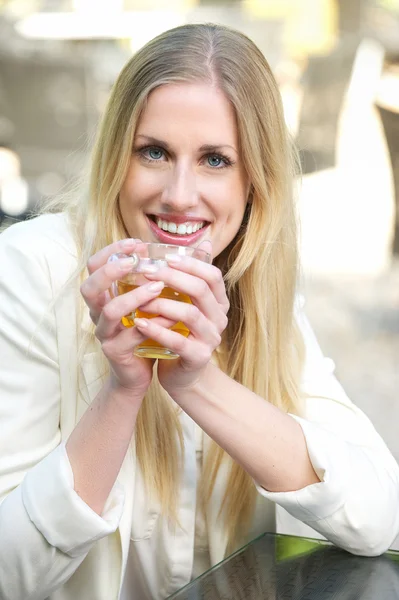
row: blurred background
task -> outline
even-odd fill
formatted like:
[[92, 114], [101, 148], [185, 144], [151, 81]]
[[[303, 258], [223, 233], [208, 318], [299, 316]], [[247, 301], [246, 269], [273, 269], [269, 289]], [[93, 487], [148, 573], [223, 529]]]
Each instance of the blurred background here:
[[337, 375], [352, 399], [369, 415], [395, 456], [399, 460], [399, 174], [399, 0], [0, 0], [0, 217], [3, 227], [27, 217], [42, 201], [68, 189], [85, 166], [88, 150], [111, 86], [122, 66], [137, 49], [161, 31], [183, 23], [211, 21], [230, 25], [249, 35], [264, 52], [277, 78], [282, 93], [287, 123], [300, 151], [304, 177], [298, 183], [304, 292], [307, 312], [324, 352], [335, 361]]

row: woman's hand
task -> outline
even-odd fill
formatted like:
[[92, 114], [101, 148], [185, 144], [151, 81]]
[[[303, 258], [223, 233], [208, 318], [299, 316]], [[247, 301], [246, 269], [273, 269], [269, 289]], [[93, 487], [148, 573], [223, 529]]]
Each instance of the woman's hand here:
[[[158, 360], [158, 377], [161, 384], [171, 396], [193, 385], [205, 371], [214, 351], [220, 345], [222, 333], [228, 324], [227, 315], [229, 304], [222, 275], [220, 270], [195, 258], [172, 255], [168, 258], [168, 266], [145, 276], [154, 281], [163, 281], [165, 285], [190, 296], [192, 304], [157, 297], [141, 309], [160, 315], [175, 322], [182, 321], [191, 331], [187, 338], [163, 326], [154, 319], [136, 319], [135, 323], [138, 330], [148, 338], [155, 340], [178, 354], [179, 358], [175, 360]], [[205, 244], [211, 244], [205, 241], [201, 246]]]
[[[110, 256], [117, 253], [131, 254], [134, 250], [138, 240], [128, 239], [110, 245], [98, 252], [90, 258], [87, 265], [89, 276], [81, 286], [81, 293], [89, 309], [91, 318], [96, 326], [95, 334], [101, 344], [102, 350], [109, 362], [111, 370], [111, 382], [112, 386], [129, 389], [134, 396], [141, 400], [146, 392], [152, 380], [153, 360], [136, 357], [133, 353], [134, 348], [148, 336], [136, 327], [126, 328], [121, 322], [122, 317], [129, 314], [142, 305], [151, 301], [160, 293], [164, 286], [162, 281], [154, 282], [141, 286], [130, 292], [116, 297], [111, 297], [109, 290], [114, 282], [127, 275], [132, 268], [134, 262], [128, 258], [118, 260], [114, 262], [107, 262]], [[158, 317], [154, 319], [159, 327], [167, 327], [174, 324], [168, 320]]]

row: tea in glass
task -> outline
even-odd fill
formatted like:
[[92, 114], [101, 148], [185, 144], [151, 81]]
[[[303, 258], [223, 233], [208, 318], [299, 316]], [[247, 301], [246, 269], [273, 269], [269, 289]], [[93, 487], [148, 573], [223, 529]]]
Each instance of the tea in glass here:
[[[150, 282], [145, 276], [145, 272], [148, 267], [157, 269], [167, 266], [166, 255], [171, 254], [178, 254], [184, 256], [191, 256], [208, 263], [212, 262], [210, 255], [204, 251], [191, 247], [152, 243], [140, 243], [131, 256], [136, 257], [136, 262], [131, 271], [123, 279], [116, 282], [112, 289], [114, 295], [123, 294], [135, 289], [139, 286]], [[134, 349], [134, 354], [141, 357], [157, 359], [171, 359], [178, 358], [177, 354], [153, 340], [147, 339]], [[191, 304], [190, 297], [169, 287], [165, 287], [158, 296], [161, 297]], [[123, 317], [122, 322], [125, 327], [133, 327], [135, 318], [145, 318], [150, 319], [159, 315], [137, 310]], [[183, 322], [177, 322], [170, 329], [186, 337], [191, 333]], [[118, 254], [117, 259], [126, 255]]]

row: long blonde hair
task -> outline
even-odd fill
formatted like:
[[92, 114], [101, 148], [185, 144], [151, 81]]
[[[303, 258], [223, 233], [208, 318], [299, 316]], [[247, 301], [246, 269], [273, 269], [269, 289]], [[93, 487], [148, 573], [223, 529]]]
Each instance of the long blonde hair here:
[[[173, 29], [157, 37], [135, 54], [122, 71], [111, 93], [94, 149], [88, 194], [66, 208], [75, 227], [80, 259], [79, 268], [83, 274], [89, 257], [103, 247], [127, 235], [118, 207], [118, 195], [128, 170], [136, 127], [149, 94], [159, 86], [179, 82], [201, 81], [217, 85], [235, 107], [242, 157], [251, 185], [249, 201], [241, 228], [233, 242], [214, 260], [223, 273], [231, 305], [228, 325], [217, 355], [219, 365], [228, 375], [282, 410], [299, 413], [299, 384], [302, 350], [302, 341], [294, 319], [293, 310], [297, 279], [297, 234], [295, 208], [293, 198], [293, 178], [297, 162], [285, 125], [281, 100], [277, 85], [263, 54], [246, 36], [228, 28], [212, 24], [196, 25], [192, 24]], [[156, 494], [165, 514], [175, 516], [179, 485], [182, 433], [174, 405], [154, 381], [144, 401], [138, 417], [135, 439], [137, 455], [148, 489]], [[253, 513], [256, 492], [250, 476], [214, 442], [204, 464], [202, 487], [204, 501], [209, 502], [219, 467], [224, 459], [230, 463], [230, 474], [223, 504], [226, 527], [231, 549], [238, 542]]]

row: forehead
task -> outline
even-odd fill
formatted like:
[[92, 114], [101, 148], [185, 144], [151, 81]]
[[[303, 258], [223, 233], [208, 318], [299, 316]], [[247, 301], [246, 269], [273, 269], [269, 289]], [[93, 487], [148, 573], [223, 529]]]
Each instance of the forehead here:
[[226, 144], [238, 144], [236, 117], [234, 109], [227, 97], [220, 89], [211, 84], [203, 83], [181, 83], [164, 85], [157, 88], [149, 95], [146, 105], [138, 124], [136, 135], [143, 135], [166, 138], [188, 138], [205, 143]]

